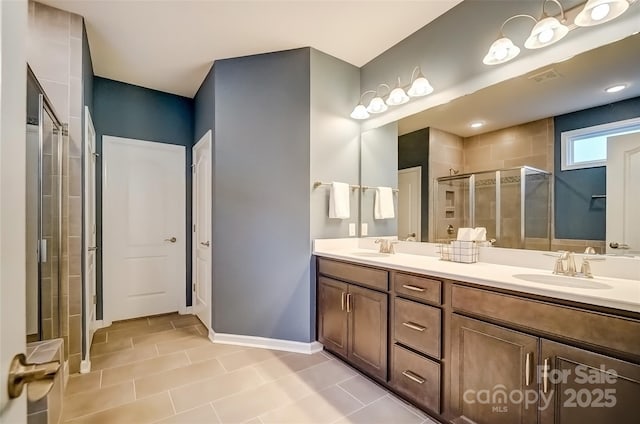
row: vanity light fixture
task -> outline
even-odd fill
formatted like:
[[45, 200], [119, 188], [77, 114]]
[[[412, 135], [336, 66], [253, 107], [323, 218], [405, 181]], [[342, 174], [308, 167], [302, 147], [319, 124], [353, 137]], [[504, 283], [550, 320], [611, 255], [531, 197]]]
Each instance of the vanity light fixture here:
[[391, 106], [395, 106], [407, 103], [410, 99], [406, 92], [401, 86], [400, 78], [398, 76], [398, 81], [396, 86], [390, 93], [386, 101], [387, 105]]
[[[525, 42], [524, 47], [528, 49], [539, 49], [553, 44], [559, 41], [568, 34], [569, 28], [566, 24], [564, 9], [559, 0], [543, 0], [542, 8], [543, 12], [541, 18], [537, 19], [530, 15], [520, 14], [512, 16], [504, 21], [501, 26], [498, 38], [491, 46], [482, 63], [488, 65], [495, 65], [507, 62], [518, 56], [520, 50], [503, 32], [505, 25], [514, 18], [525, 17], [533, 20], [535, 24]], [[580, 27], [592, 26], [607, 22], [620, 16], [628, 9], [630, 4], [637, 0], [588, 0], [574, 21], [575, 26]], [[549, 15], [545, 11], [545, 5], [549, 2], [555, 3], [560, 10], [560, 19]]]
[[583, 9], [577, 16], [574, 21], [575, 25], [582, 27], [595, 26], [612, 20], [623, 14], [629, 8], [629, 1], [625, 0], [588, 0]]
[[381, 87], [386, 87], [388, 93], [390, 91], [390, 87], [386, 84], [378, 84], [378, 88], [375, 92], [376, 96], [372, 99], [367, 107], [367, 111], [372, 114], [376, 114], [385, 112], [388, 108], [386, 103], [380, 95], [378, 89]]
[[[420, 97], [425, 96], [433, 92], [433, 88], [425, 76], [423, 75], [419, 66], [416, 66], [412, 72], [411, 85], [407, 93], [411, 97]], [[416, 71], [419, 73], [416, 75]]]
[[627, 88], [627, 85], [625, 84], [619, 84], [606, 88], [604, 91], [608, 93], [616, 93], [621, 91]]
[[[543, 3], [543, 15], [533, 28], [529, 36], [525, 42], [525, 47], [528, 49], [535, 49], [545, 47], [555, 43], [565, 37], [569, 33], [569, 28], [565, 25], [566, 19], [564, 13], [564, 9], [560, 3], [556, 0], [545, 0]], [[544, 11], [544, 7], [548, 2], [554, 2], [560, 9], [561, 19], [560, 21], [555, 17], [547, 15]]]
[[351, 118], [361, 120], [366, 119], [370, 117], [370, 115], [363, 103], [363, 98], [368, 94], [372, 93], [377, 94], [375, 90], [368, 90], [361, 95], [359, 104], [355, 107], [351, 114], [350, 113]]
[[[419, 66], [413, 69], [409, 86], [402, 86], [399, 76], [395, 87], [392, 91], [389, 85], [383, 83], [378, 85], [377, 89], [365, 91], [360, 97], [360, 101], [350, 114], [351, 118], [361, 120], [368, 119], [373, 114], [377, 114], [382, 113], [388, 110], [388, 106], [397, 106], [409, 102], [411, 98], [425, 96], [433, 92], [433, 88], [427, 79], [422, 73]], [[367, 94], [375, 94], [366, 107], [363, 99]], [[387, 92], [383, 96], [380, 92], [381, 87], [386, 88]]]

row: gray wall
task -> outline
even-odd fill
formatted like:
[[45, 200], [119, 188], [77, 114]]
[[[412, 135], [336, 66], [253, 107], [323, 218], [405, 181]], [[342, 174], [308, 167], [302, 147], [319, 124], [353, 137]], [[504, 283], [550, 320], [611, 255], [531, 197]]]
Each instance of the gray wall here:
[[[355, 185], [359, 184], [360, 128], [359, 123], [349, 117], [353, 106], [353, 101], [359, 97], [359, 68], [311, 48], [310, 61], [310, 122], [311, 134], [310, 141], [311, 157], [310, 172], [311, 184], [315, 181], [329, 182], [334, 181], [343, 182]], [[357, 228], [359, 217], [359, 190], [351, 190], [351, 217], [343, 220], [328, 218], [329, 200], [329, 187], [323, 186], [312, 190], [311, 195], [311, 239], [348, 237], [348, 223], [354, 223]]]
[[[361, 184], [370, 187], [384, 186], [397, 188], [398, 144], [398, 134], [397, 121], [384, 126], [364, 132], [361, 136]], [[397, 194], [394, 195], [395, 219], [374, 219], [374, 196], [375, 190], [370, 189], [362, 191], [361, 204], [361, 211], [362, 223], [368, 223], [368, 236], [397, 236]]]
[[310, 52], [308, 48], [218, 61], [215, 65], [215, 138], [213, 251], [213, 328], [217, 332], [308, 342], [312, 341], [310, 293], [310, 180], [310, 86]]
[[[187, 306], [191, 304], [191, 164], [191, 148], [193, 141], [193, 100], [188, 98], [115, 81], [95, 76], [93, 96], [94, 108], [93, 118], [97, 136], [97, 152], [102, 154], [102, 136], [105, 135], [130, 138], [186, 146], [185, 172], [186, 176], [186, 220], [185, 233], [187, 238], [186, 247], [187, 272], [185, 276], [185, 288], [187, 299]], [[102, 245], [102, 163], [99, 157], [96, 163], [96, 213], [98, 246]], [[100, 252], [97, 256], [97, 318], [102, 320], [102, 256]]]
[[215, 107], [214, 72], [214, 67], [213, 64], [198, 90], [194, 98], [194, 138], [193, 142], [194, 144], [209, 130], [214, 129]]

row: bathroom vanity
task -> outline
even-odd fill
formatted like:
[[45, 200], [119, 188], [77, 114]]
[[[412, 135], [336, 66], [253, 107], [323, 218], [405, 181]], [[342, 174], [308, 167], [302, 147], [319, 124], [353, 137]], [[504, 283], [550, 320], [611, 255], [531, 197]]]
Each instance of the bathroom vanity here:
[[[487, 264], [455, 264], [439, 261], [435, 258], [404, 254], [377, 256], [375, 251], [348, 252], [316, 249], [317, 265], [317, 337], [325, 348], [399, 395], [444, 422], [465, 423], [635, 423], [640, 413], [640, 282], [606, 278], [608, 289], [600, 287], [553, 291], [553, 285], [523, 282], [519, 287], [504, 275], [510, 270], [522, 275], [524, 268]], [[575, 301], [588, 290], [599, 292], [591, 301]], [[495, 269], [495, 282], [485, 275]], [[534, 275], [546, 275], [541, 270], [528, 270]]]

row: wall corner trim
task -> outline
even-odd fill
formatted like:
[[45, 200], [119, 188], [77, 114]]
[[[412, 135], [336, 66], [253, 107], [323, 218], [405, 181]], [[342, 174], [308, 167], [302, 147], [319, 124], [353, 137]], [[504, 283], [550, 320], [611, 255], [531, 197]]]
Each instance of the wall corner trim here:
[[259, 337], [221, 333], [217, 333], [209, 328], [209, 338], [213, 343], [235, 345], [284, 351], [296, 353], [313, 354], [322, 351], [323, 345], [316, 341], [308, 343]]

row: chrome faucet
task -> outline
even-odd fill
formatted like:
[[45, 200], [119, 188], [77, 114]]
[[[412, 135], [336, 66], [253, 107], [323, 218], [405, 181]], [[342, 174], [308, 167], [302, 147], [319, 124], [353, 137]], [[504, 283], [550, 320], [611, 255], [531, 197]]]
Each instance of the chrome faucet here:
[[375, 244], [380, 244], [379, 253], [383, 253], [394, 254], [395, 250], [394, 245], [399, 243], [398, 242], [380, 238], [375, 240]]

